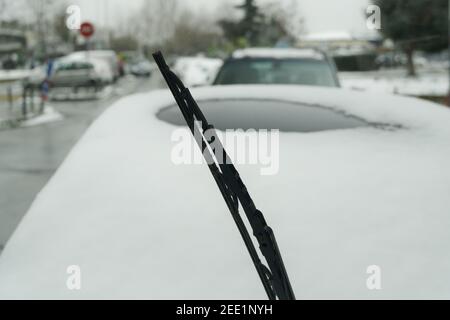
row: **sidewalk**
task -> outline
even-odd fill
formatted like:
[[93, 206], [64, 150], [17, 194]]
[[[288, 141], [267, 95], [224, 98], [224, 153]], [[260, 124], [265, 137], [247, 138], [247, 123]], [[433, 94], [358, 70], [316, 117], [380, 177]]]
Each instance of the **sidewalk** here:
[[34, 106], [34, 110], [28, 107], [28, 111], [26, 117], [22, 114], [22, 99], [18, 99], [16, 103], [14, 103], [12, 107], [0, 100], [0, 131], [20, 127], [24, 127], [36, 125], [49, 122], [58, 121], [64, 118], [63, 116], [47, 103], [45, 104], [43, 113], [39, 113], [40, 103], [39, 99], [35, 99]]
[[0, 129], [2, 128], [2, 124], [6, 122], [16, 121], [22, 117], [22, 87], [20, 81], [2, 81], [0, 84]]

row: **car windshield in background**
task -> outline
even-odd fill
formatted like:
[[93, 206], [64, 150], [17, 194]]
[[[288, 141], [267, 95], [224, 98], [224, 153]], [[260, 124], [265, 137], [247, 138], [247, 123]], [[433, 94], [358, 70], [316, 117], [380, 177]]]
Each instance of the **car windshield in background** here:
[[[258, 130], [263, 129], [276, 129], [287, 132], [311, 132], [329, 130], [345, 129], [370, 126], [368, 122], [358, 118], [343, 114], [327, 108], [316, 106], [312, 106], [289, 102], [270, 100], [258, 100], [254, 99], [242, 100], [218, 100], [198, 101], [199, 105], [206, 117], [216, 128], [221, 130], [232, 129], [254, 129]], [[173, 105], [162, 109], [158, 112], [157, 117], [161, 120], [175, 125], [182, 126], [187, 125], [177, 105]]]
[[226, 62], [219, 73], [214, 83], [217, 85], [243, 84], [288, 84], [309, 85], [334, 87], [339, 86], [337, 82], [332, 69], [327, 61], [311, 59], [283, 59], [257, 58], [245, 58], [243, 59], [232, 59]]
[[81, 62], [70, 62], [68, 63], [62, 63], [58, 65], [57, 70], [60, 71], [80, 70], [89, 70], [93, 69], [93, 68], [92, 64]]

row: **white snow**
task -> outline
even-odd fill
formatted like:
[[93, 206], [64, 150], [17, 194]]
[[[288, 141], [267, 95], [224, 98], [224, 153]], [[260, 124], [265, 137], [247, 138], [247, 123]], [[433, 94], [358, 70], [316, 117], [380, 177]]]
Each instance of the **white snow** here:
[[[280, 133], [280, 173], [273, 176], [260, 176], [258, 166], [237, 166], [258, 208], [274, 230], [297, 298], [357, 298], [368, 299], [391, 298], [450, 298], [450, 169], [450, 111], [439, 105], [411, 98], [330, 88], [291, 86], [221, 86], [191, 90], [198, 100], [225, 98], [248, 98], [275, 99], [323, 105], [376, 122], [396, 124], [403, 127], [393, 131], [367, 128], [309, 133]], [[36, 199], [0, 256], [0, 298], [26, 298], [91, 299], [95, 298], [196, 299], [265, 299], [265, 293], [232, 219], [206, 165], [174, 165], [169, 158], [173, 144], [169, 138], [175, 127], [156, 119], [155, 114], [161, 107], [175, 103], [169, 92], [164, 90], [126, 97], [107, 110], [90, 128]], [[366, 285], [368, 265], [381, 266], [381, 290], [367, 290]], [[67, 290], [67, 270], [70, 265], [81, 266], [81, 290]]]
[[176, 61], [173, 69], [182, 80], [186, 86], [202, 86], [206, 85], [211, 84], [223, 63], [222, 59], [209, 58], [201, 56], [197, 56], [195, 57], [179, 57]]
[[414, 96], [437, 96], [443, 97], [447, 95], [449, 91], [449, 75], [443, 71], [439, 72], [419, 72], [417, 77], [407, 77], [404, 70], [394, 70], [392, 71], [382, 70], [371, 72], [340, 72], [339, 75], [340, 82], [342, 87], [351, 89], [384, 93], [390, 93]]
[[0, 70], [0, 82], [21, 80], [29, 76], [32, 70], [24, 69], [17, 69], [15, 70]]
[[310, 33], [302, 37], [302, 40], [313, 41], [331, 41], [348, 40], [352, 40], [355, 38], [347, 31], [328, 31], [324, 32]]
[[66, 88], [62, 87], [58, 87], [51, 89], [49, 96], [52, 101], [77, 101], [84, 100], [97, 99], [101, 100], [109, 97], [116, 93], [121, 94], [119, 88], [115, 88], [111, 85], [108, 85], [95, 92], [93, 88], [79, 88], [75, 93], [72, 88], [68, 87]]
[[323, 54], [319, 51], [314, 49], [304, 49], [282, 48], [248, 48], [244, 49], [240, 49], [233, 52], [232, 56], [237, 59], [242, 58], [248, 57], [259, 58], [276, 58], [280, 59], [293, 58], [307, 58], [314, 59], [323, 60], [324, 58]]
[[26, 120], [20, 123], [22, 127], [27, 127], [39, 125], [43, 124], [62, 120], [64, 118], [63, 115], [50, 106], [46, 106], [43, 113]]

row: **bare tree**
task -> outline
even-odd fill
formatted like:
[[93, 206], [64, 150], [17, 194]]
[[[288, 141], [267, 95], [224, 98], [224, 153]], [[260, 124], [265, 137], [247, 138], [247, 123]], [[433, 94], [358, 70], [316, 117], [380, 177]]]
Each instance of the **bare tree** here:
[[38, 47], [42, 56], [47, 58], [49, 40], [56, 35], [59, 35], [62, 30], [55, 30], [55, 25], [59, 27], [66, 27], [61, 25], [61, 23], [58, 24], [58, 20], [61, 20], [63, 14], [65, 14], [65, 8], [68, 3], [64, 0], [35, 0], [31, 1], [27, 1], [26, 6], [30, 12], [33, 29], [36, 33], [38, 42]]
[[51, 6], [54, 2], [54, 0], [34, 0], [29, 3], [29, 9], [31, 10], [33, 22], [36, 27], [36, 31], [40, 49], [45, 57], [47, 54], [47, 48], [48, 36], [51, 25], [50, 21], [51, 17], [50, 10]]
[[298, 40], [305, 31], [305, 22], [303, 16], [301, 16], [298, 2], [295, 0], [290, 0], [283, 2], [275, 1], [267, 3], [262, 9], [267, 15], [277, 22], [281, 29], [293, 40]]
[[177, 0], [145, 0], [138, 13], [132, 17], [134, 28], [134, 33], [142, 45], [151, 46], [161, 43], [171, 37], [175, 29], [175, 25], [177, 8]]
[[179, 18], [175, 24], [175, 29], [171, 36], [164, 43], [165, 50], [171, 53], [174, 53], [182, 55], [193, 55], [201, 52], [206, 54], [210, 50], [219, 47], [222, 43], [223, 39], [221, 30], [215, 21], [210, 20], [205, 16], [201, 16], [191, 11], [185, 10], [179, 14]]
[[8, 2], [7, 4], [8, 0], [0, 0], [0, 26], [4, 20], [5, 17], [4, 16], [5, 12], [7, 12]]

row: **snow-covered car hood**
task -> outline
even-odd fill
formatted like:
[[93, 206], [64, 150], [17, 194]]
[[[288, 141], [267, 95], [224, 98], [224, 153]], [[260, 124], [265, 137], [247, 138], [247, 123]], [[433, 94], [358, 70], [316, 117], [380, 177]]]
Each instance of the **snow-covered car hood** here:
[[[372, 127], [310, 133], [280, 133], [280, 169], [277, 175], [261, 176], [258, 166], [236, 166], [256, 204], [274, 230], [297, 298], [450, 298], [450, 169], [450, 111], [439, 105], [411, 98], [348, 91], [343, 89], [291, 86], [220, 86], [192, 90], [195, 99], [248, 98], [274, 99], [318, 104], [363, 118], [370, 122], [396, 125], [391, 131]], [[234, 223], [208, 169], [203, 165], [176, 165], [171, 162], [171, 135], [175, 127], [156, 119], [155, 112], [174, 102], [170, 92], [163, 90], [126, 97], [114, 104], [93, 124], [34, 202], [0, 257], [0, 298], [60, 298], [65, 299], [94, 298], [195, 299], [200, 298], [265, 299], [265, 293]], [[381, 267], [381, 290], [370, 290], [366, 287], [367, 267], [372, 265]], [[66, 269], [73, 264], [81, 268], [81, 290], [68, 290]]]

